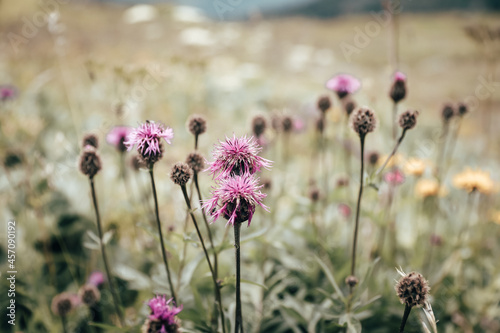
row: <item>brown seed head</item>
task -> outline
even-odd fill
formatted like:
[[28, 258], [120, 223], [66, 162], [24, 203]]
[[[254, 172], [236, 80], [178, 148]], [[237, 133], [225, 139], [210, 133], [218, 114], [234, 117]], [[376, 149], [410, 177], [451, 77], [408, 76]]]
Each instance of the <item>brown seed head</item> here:
[[332, 103], [331, 102], [330, 98], [327, 96], [322, 96], [318, 99], [317, 104], [317, 106], [319, 110], [323, 113], [327, 112], [330, 108]]
[[86, 284], [81, 287], [78, 294], [83, 304], [87, 305], [88, 306], [92, 306], [98, 303], [101, 297], [100, 292], [96, 286], [92, 284]]
[[196, 152], [193, 152], [188, 155], [186, 159], [186, 163], [194, 172], [198, 173], [202, 171], [205, 167], [205, 160], [202, 155]]
[[377, 163], [380, 157], [379, 153], [375, 151], [371, 151], [373, 152], [369, 152], [367, 157], [368, 161], [371, 166], [375, 166]]
[[353, 130], [361, 136], [365, 136], [367, 134], [371, 132], [376, 128], [377, 122], [374, 112], [370, 109], [364, 107], [360, 107], [353, 112], [350, 117], [350, 124]]
[[171, 179], [174, 183], [178, 185], [183, 186], [188, 182], [192, 175], [192, 171], [191, 169], [186, 163], [178, 162], [172, 167], [171, 174]]
[[351, 275], [345, 279], [345, 283], [351, 288], [357, 285], [359, 281], [358, 280], [355, 276]]
[[409, 130], [412, 129], [416, 125], [419, 112], [415, 110], [409, 110], [402, 113], [399, 118], [399, 126], [405, 130]]
[[442, 110], [442, 118], [445, 123], [449, 122], [453, 117], [455, 113], [453, 106], [450, 104], [445, 104]]
[[254, 117], [252, 121], [252, 129], [255, 136], [257, 137], [261, 136], [264, 132], [267, 126], [267, 122], [265, 117], [264, 119], [264, 117], [259, 115], [259, 116]]
[[282, 127], [284, 132], [288, 132], [292, 131], [293, 127], [293, 121], [292, 117], [288, 116], [284, 116], [282, 119]]
[[193, 115], [189, 118], [188, 123], [188, 128], [191, 133], [196, 136], [203, 134], [206, 130], [207, 126], [206, 125], [206, 120], [203, 116], [199, 115]]
[[468, 113], [468, 108], [466, 104], [464, 103], [459, 103], [458, 108], [458, 115], [462, 117], [463, 116]]
[[75, 305], [76, 305], [75, 298], [76, 295], [71, 294], [67, 292], [63, 292], [63, 293], [57, 295], [52, 299], [51, 308], [52, 312], [57, 315], [61, 316], [65, 316], [74, 309]]
[[80, 158], [79, 168], [82, 173], [92, 179], [101, 169], [102, 165], [101, 160], [94, 147], [89, 145], [87, 145], [84, 150]]
[[349, 97], [347, 97], [342, 100], [343, 102], [344, 109], [348, 117], [349, 116], [350, 116], [357, 106], [355, 101], [351, 98]]
[[98, 147], [98, 138], [96, 135], [92, 134], [86, 134], [83, 138], [82, 143], [82, 147], [84, 148], [89, 145], [97, 149]]
[[318, 188], [315, 186], [314, 186], [310, 189], [309, 194], [309, 198], [310, 198], [312, 202], [316, 202], [320, 199], [321, 195], [319, 188]]
[[425, 302], [427, 300], [430, 288], [427, 281], [420, 273], [416, 272], [412, 272], [405, 275], [400, 278], [395, 287], [398, 296], [402, 304], [406, 304], [411, 307], [416, 306], [423, 305]]
[[406, 95], [407, 90], [406, 87], [406, 82], [403, 80], [395, 80], [392, 86], [389, 94], [394, 103], [397, 103], [404, 99]]

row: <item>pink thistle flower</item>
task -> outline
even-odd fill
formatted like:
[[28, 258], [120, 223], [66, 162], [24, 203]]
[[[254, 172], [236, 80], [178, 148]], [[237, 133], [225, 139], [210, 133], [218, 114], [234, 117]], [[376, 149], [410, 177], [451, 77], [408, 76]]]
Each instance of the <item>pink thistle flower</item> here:
[[397, 71], [394, 75], [394, 81], [406, 81], [406, 75], [404, 73]]
[[106, 140], [110, 145], [114, 146], [117, 150], [121, 152], [125, 152], [127, 149], [126, 145], [123, 143], [126, 141], [127, 137], [131, 132], [133, 128], [122, 126], [118, 126], [111, 129], [111, 131], [106, 135]]
[[175, 316], [181, 312], [184, 306], [177, 307], [171, 304], [173, 297], [167, 300], [165, 296], [161, 296], [157, 295], [157, 296], [153, 298], [148, 301], [148, 305], [151, 309], [151, 313], [148, 318], [146, 322], [147, 326], [154, 327], [154, 330], [148, 330], [148, 332], [161, 332], [166, 333], [173, 332], [177, 332], [178, 325], [177, 325]]
[[345, 218], [346, 218], [350, 217], [351, 213], [351, 208], [346, 204], [341, 203], [341, 204], [338, 205], [338, 209], [341, 215]]
[[326, 86], [329, 89], [333, 91], [338, 95], [339, 99], [345, 98], [344, 97], [355, 92], [359, 89], [361, 85], [359, 80], [353, 76], [348, 74], [338, 74], [327, 81]]
[[0, 85], [0, 99], [2, 102], [13, 99], [17, 96], [17, 91], [15, 87], [8, 85]]
[[405, 177], [403, 173], [398, 169], [394, 169], [393, 171], [389, 172], [384, 175], [384, 181], [392, 185], [400, 185], [405, 181]]
[[218, 187], [212, 191], [212, 198], [206, 201], [203, 205], [204, 209], [212, 216], [213, 221], [217, 220], [221, 216], [228, 220], [227, 224], [241, 223], [248, 220], [248, 227], [250, 224], [257, 205], [261, 206], [264, 210], [269, 211], [268, 207], [261, 202], [267, 195], [259, 191], [264, 185], [258, 185], [258, 178], [245, 172], [245, 174], [222, 179]]
[[135, 146], [137, 146], [137, 150], [140, 155], [147, 164], [150, 165], [158, 161], [163, 156], [163, 148], [161, 138], [162, 138], [169, 144], [171, 144], [171, 140], [174, 136], [172, 129], [161, 124], [152, 121], [148, 121], [133, 130], [127, 137], [127, 141], [123, 142], [129, 151]]
[[97, 287], [98, 287], [105, 282], [106, 278], [104, 274], [103, 273], [99, 271], [95, 271], [89, 275], [87, 282]]
[[267, 169], [271, 167], [272, 162], [257, 155], [262, 149], [257, 143], [254, 137], [247, 138], [246, 136], [238, 138], [234, 134], [232, 139], [226, 137], [226, 141], [224, 142], [220, 141], [220, 145], [215, 148], [213, 152], [214, 162], [209, 163], [208, 169], [213, 176], [217, 175], [214, 179], [218, 180], [222, 178], [226, 178], [231, 176], [245, 174], [253, 174], [259, 171], [263, 168]]

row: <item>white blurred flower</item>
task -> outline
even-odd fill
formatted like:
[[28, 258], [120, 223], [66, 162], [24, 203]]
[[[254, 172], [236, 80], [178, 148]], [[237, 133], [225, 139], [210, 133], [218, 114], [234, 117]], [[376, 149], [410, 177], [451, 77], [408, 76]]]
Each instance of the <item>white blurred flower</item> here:
[[195, 7], [187, 6], [178, 6], [174, 8], [172, 14], [173, 19], [180, 22], [193, 23], [202, 23], [207, 21], [207, 18], [203, 14], [201, 10]]
[[158, 10], [154, 6], [141, 4], [142, 5], [135, 5], [129, 8], [124, 12], [123, 17], [124, 22], [128, 24], [133, 24], [142, 22], [146, 22], [154, 20], [158, 15]]
[[211, 46], [215, 44], [215, 39], [211, 31], [201, 28], [189, 28], [182, 31], [180, 35], [180, 41], [184, 44], [188, 45], [201, 46]]

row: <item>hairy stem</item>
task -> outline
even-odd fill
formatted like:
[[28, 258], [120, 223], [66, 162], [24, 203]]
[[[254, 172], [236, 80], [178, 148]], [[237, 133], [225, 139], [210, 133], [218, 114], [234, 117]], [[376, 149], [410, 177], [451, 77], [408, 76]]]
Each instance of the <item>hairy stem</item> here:
[[167, 255], [164, 242], [159, 215], [158, 202], [155, 183], [154, 178], [153, 169], [153, 165], [149, 169], [155, 206], [155, 212], [160, 241], [162, 253], [163, 260], [165, 265], [169, 286], [173, 300], [173, 302], [177, 305], [177, 301], [176, 297], [175, 292], [171, 278], [170, 269], [169, 270]]

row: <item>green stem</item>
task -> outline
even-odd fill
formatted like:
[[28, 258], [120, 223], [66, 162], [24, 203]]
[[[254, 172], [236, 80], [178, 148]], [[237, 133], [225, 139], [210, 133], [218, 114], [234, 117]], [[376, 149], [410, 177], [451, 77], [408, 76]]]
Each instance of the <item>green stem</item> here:
[[93, 203], [95, 211], [98, 230], [99, 237], [100, 241], [100, 247], [106, 272], [108, 279], [115, 309], [120, 321], [120, 325], [124, 326], [124, 322], [123, 315], [119, 306], [119, 299], [114, 285], [113, 278], [110, 271], [106, 252], [103, 240], [102, 226], [98, 206], [93, 177], [88, 179], [90, 179], [90, 181]]
[[170, 272], [168, 264], [167, 255], [164, 242], [159, 215], [158, 202], [155, 184], [153, 172], [153, 166], [150, 166], [149, 170], [151, 181], [153, 194], [155, 205], [155, 212], [160, 241], [162, 253], [163, 260], [165, 265], [168, 281], [173, 301], [176, 305], [178, 304], [176, 299], [175, 290], [174, 290]]
[[67, 333], [68, 332], [67, 327], [67, 320], [65, 315], [61, 316], [62, 325], [63, 329], [63, 333]]
[[[356, 251], [357, 243], [357, 239], [359, 224], [359, 219], [361, 202], [363, 190], [364, 162], [364, 147], [365, 135], [360, 135], [361, 149], [361, 162], [360, 179], [360, 183], [358, 196], [356, 213], [355, 222], [355, 226], [353, 238], [352, 250], [351, 273], [352, 276], [355, 276]], [[351, 292], [352, 294], [352, 288], [350, 288]]]
[[241, 304], [240, 275], [240, 233], [241, 223], [235, 223], [234, 226], [235, 250], [236, 268], [236, 300], [235, 323], [235, 328], [234, 333], [243, 333], [243, 325]]

